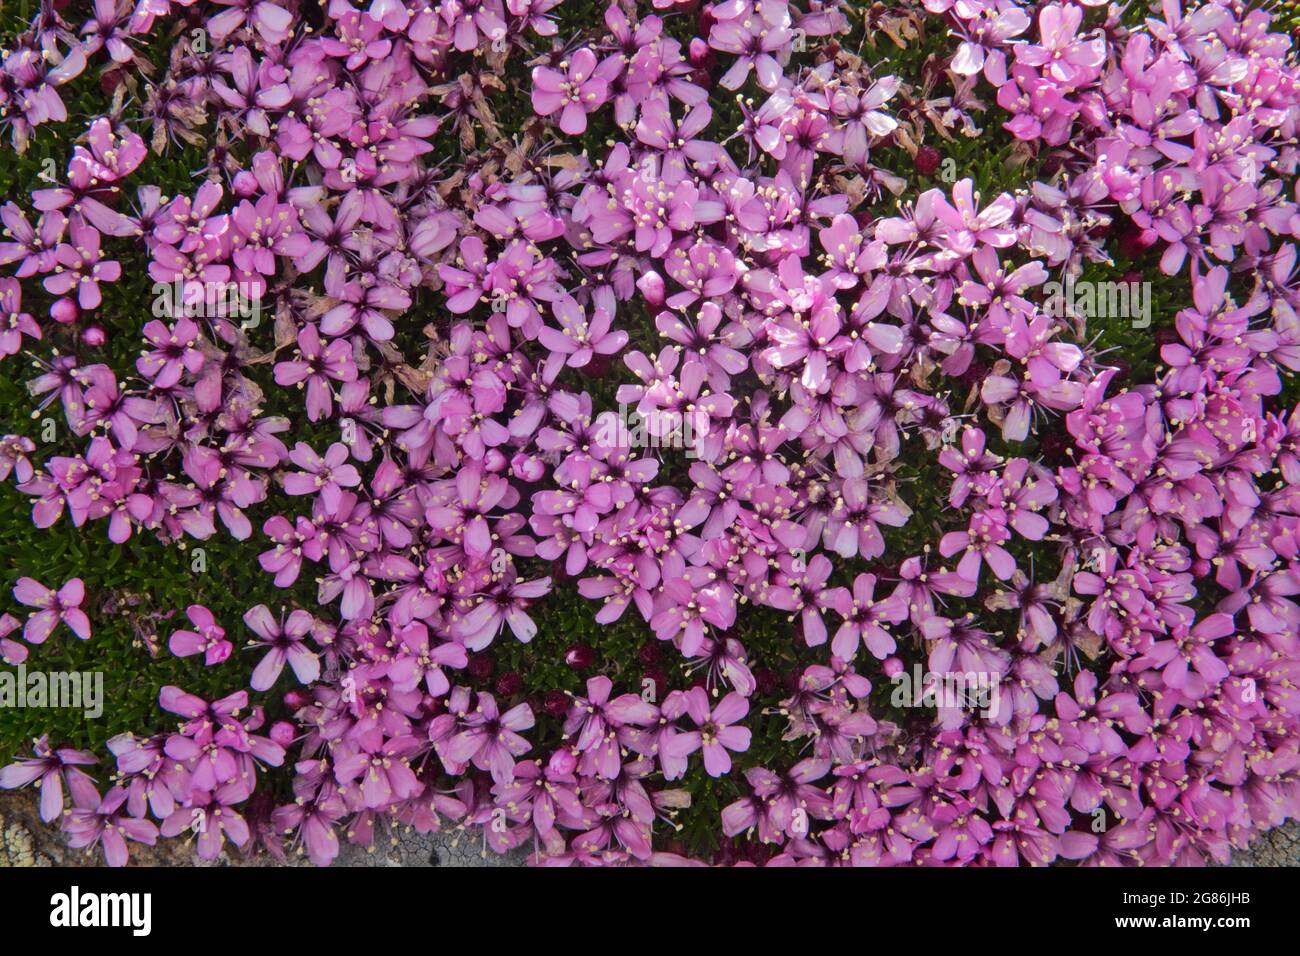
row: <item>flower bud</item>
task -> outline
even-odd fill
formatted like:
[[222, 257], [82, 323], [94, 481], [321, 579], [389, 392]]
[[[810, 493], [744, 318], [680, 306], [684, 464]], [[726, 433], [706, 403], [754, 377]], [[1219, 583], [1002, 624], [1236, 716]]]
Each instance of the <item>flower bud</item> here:
[[941, 165], [942, 157], [938, 150], [931, 146], [922, 146], [917, 152], [915, 159], [915, 165], [917, 170], [923, 177], [933, 177]]
[[545, 473], [545, 465], [537, 456], [527, 455], [521, 452], [516, 454], [511, 461], [511, 470], [514, 476], [520, 480], [531, 483], [540, 481]]
[[636, 286], [643, 296], [647, 305], [654, 308], [661, 307], [664, 303], [666, 294], [664, 281], [657, 271], [649, 270], [642, 275], [636, 282]]
[[583, 670], [591, 666], [594, 661], [594, 651], [590, 646], [583, 644], [574, 644], [569, 647], [565, 655], [565, 664], [574, 670]]
[[570, 699], [563, 691], [553, 690], [547, 693], [543, 703], [543, 709], [546, 714], [557, 719], [562, 718], [568, 711], [570, 704]]
[[294, 725], [288, 721], [281, 720], [274, 723], [270, 729], [269, 734], [270, 738], [276, 743], [285, 748], [290, 747], [296, 736], [296, 731]]
[[297, 710], [309, 704], [312, 699], [310, 694], [304, 689], [298, 688], [289, 691], [285, 693], [283, 699], [286, 706], [291, 710]]
[[495, 689], [498, 695], [504, 698], [512, 697], [519, 693], [523, 686], [523, 679], [517, 672], [509, 671], [499, 675], [495, 684]]
[[557, 774], [564, 774], [571, 773], [575, 768], [578, 760], [570, 748], [561, 748], [552, 754], [548, 762], [548, 769]]
[[76, 304], [72, 299], [64, 297], [57, 300], [50, 306], [50, 315], [58, 322], [64, 324], [74, 323], [79, 318], [79, 310]]

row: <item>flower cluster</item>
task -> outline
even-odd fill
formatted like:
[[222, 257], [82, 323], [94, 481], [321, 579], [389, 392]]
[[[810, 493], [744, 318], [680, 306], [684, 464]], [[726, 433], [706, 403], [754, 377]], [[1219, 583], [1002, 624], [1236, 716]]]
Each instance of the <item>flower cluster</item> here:
[[[60, 178], [1, 209], [0, 356], [58, 337], [82, 347], [42, 355], [30, 390], [44, 408], [58, 399], [80, 452], [41, 459], [23, 435], [0, 441], [0, 471], [13, 473], [39, 527], [104, 520], [113, 543], [144, 532], [176, 545], [229, 534], [283, 590], [316, 582], [310, 607], [254, 605], [243, 616], [258, 656], [248, 689], [283, 694], [255, 706], [243, 688], [212, 703], [169, 685], [158, 705], [184, 721], [172, 734], [114, 737], [115, 781], [104, 797], [81, 769], [94, 756], [38, 743], [35, 755], [0, 771], [0, 787], [40, 783], [47, 820], [60, 814], [71, 841], [125, 863], [126, 842], [192, 834], [205, 860], [225, 847], [299, 848], [320, 865], [389, 827], [475, 827], [493, 852], [524, 848], [542, 865], [701, 862], [676, 836], [695, 787], [729, 783], [712, 861], [776, 864], [1196, 864], [1300, 813], [1300, 410], [1280, 406], [1286, 374], [1300, 370], [1297, 196], [1300, 71], [1265, 11], [1211, 1], [1186, 14], [1176, 0], [1142, 23], [1096, 1], [924, 0], [895, 14], [945, 23], [951, 32], [916, 82], [871, 67], [835, 39], [860, 27], [837, 2], [704, 3], [689, 42], [663, 17], [620, 2], [561, 44], [555, 0], [329, 3], [321, 29], [289, 2], [183, 4], [204, 39], [181, 35], [143, 102], [150, 143], [114, 112], [91, 120]], [[139, 67], [133, 40], [184, 15], [163, 0], [100, 4], [78, 35], [46, 8], [0, 71], [0, 112], [20, 150], [40, 124], [67, 119], [57, 88], [96, 62], [122, 76]], [[1185, 280], [1148, 380], [1097, 345], [1088, 315], [1049, 291], [1114, 264], [1116, 256]], [[639, 618], [650, 640], [637, 665], [573, 652], [571, 667], [598, 670], [577, 693], [532, 686], [514, 670], [492, 678], [491, 645], [538, 638], [540, 609], [564, 589], [588, 599], [598, 625]], [[109, 335], [95, 317], [127, 254], [143, 256], [163, 295], [132, 370], [86, 359]], [[984, 195], [970, 174], [911, 193], [900, 166], [933, 175], [937, 140], [1004, 132], [1026, 186]], [[218, 137], [204, 181], [176, 197], [147, 182], [150, 156], [200, 142], [213, 114]], [[54, 592], [23, 578], [29, 643], [41, 642], [60, 619], [87, 638], [79, 580]], [[169, 649], [230, 670], [233, 624], [195, 603]], [[520, 140], [505, 141], [492, 107], [502, 69], [523, 59], [533, 116]], [[931, 711], [888, 691], [914, 668], [940, 683], [979, 675], [989, 707], [941, 696]], [[293, 801], [277, 806], [256, 783], [281, 764], [293, 769]], [[780, 619], [786, 647], [754, 653], [747, 621]], [[791, 745], [775, 761], [755, 744], [760, 721]], [[51, 325], [22, 308], [44, 294]]]

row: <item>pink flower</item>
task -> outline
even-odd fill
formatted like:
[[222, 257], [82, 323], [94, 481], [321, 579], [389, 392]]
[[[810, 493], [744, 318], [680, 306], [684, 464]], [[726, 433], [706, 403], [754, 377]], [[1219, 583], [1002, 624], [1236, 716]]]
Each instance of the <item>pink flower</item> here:
[[315, 421], [332, 415], [333, 405], [330, 381], [351, 382], [356, 380], [358, 373], [353, 357], [352, 343], [345, 339], [337, 339], [324, 346], [315, 326], [307, 325], [298, 334], [297, 358], [292, 361], [277, 363], [274, 370], [276, 383], [284, 386], [299, 385], [306, 381], [306, 405], [309, 421]]
[[5, 480], [12, 474], [19, 483], [29, 482], [34, 474], [34, 469], [29, 457], [36, 449], [35, 443], [25, 436], [5, 435], [0, 437], [0, 480]]
[[284, 480], [285, 491], [291, 495], [304, 495], [319, 494], [327, 509], [334, 512], [339, 506], [344, 488], [360, 485], [361, 477], [355, 466], [348, 463], [349, 451], [347, 446], [339, 442], [332, 443], [323, 456], [317, 454], [309, 445], [299, 442], [290, 453], [290, 460], [304, 471], [286, 473]]
[[530, 604], [550, 591], [550, 577], [527, 581], [518, 581], [498, 586], [493, 593], [479, 596], [477, 606], [453, 623], [453, 634], [471, 650], [479, 650], [488, 645], [507, 623], [520, 642], [527, 643], [537, 634], [537, 625], [525, 611]]
[[20, 577], [13, 590], [14, 598], [26, 606], [42, 609], [28, 617], [24, 630], [24, 638], [31, 644], [41, 644], [46, 640], [59, 622], [64, 622], [79, 639], [86, 640], [91, 636], [91, 626], [88, 616], [79, 608], [85, 597], [84, 584], [80, 578], [71, 578], [56, 593], [30, 577]]
[[490, 772], [494, 781], [500, 785], [509, 785], [514, 779], [514, 758], [527, 752], [532, 746], [519, 733], [534, 727], [534, 716], [527, 703], [521, 703], [502, 714], [492, 694], [480, 693], [477, 697], [477, 708], [464, 719], [465, 729], [452, 738], [445, 747], [448, 758], [459, 763], [470, 763], [482, 770]]
[[68, 834], [69, 848], [78, 849], [101, 844], [105, 861], [109, 867], [125, 867], [129, 856], [127, 840], [153, 846], [158, 838], [158, 828], [153, 822], [128, 815], [125, 805], [130, 794], [124, 787], [115, 786], [100, 800], [98, 793], [85, 792], [79, 800], [74, 797], [74, 807], [65, 817], [61, 825], [63, 831]]
[[1082, 8], [1073, 5], [1049, 4], [1039, 12], [1039, 24], [1041, 45], [1021, 44], [1015, 47], [1017, 62], [1031, 66], [1045, 66], [1050, 77], [1064, 84], [1080, 85], [1083, 77], [1093, 75], [1103, 62], [1106, 55], [1106, 42], [1100, 35], [1089, 40], [1076, 39], [1084, 12]]
[[0, 357], [16, 354], [21, 350], [24, 336], [38, 340], [42, 338], [42, 331], [32, 316], [22, 311], [21, 285], [17, 280], [9, 278], [0, 278]]
[[154, 348], [136, 360], [136, 366], [141, 375], [152, 380], [157, 389], [169, 389], [177, 384], [185, 372], [195, 374], [203, 368], [205, 358], [199, 347], [201, 340], [198, 324], [187, 318], [180, 318], [170, 329], [161, 321], [155, 320], [146, 324], [143, 330], [146, 339]]
[[621, 330], [610, 331], [612, 318], [604, 308], [597, 308], [588, 323], [581, 307], [569, 296], [565, 295], [552, 304], [552, 311], [561, 324], [560, 331], [545, 325], [538, 332], [538, 341], [552, 352], [552, 361], [574, 368], [585, 367], [595, 355], [609, 355], [620, 351], [628, 341], [628, 333]]
[[169, 650], [178, 657], [185, 657], [204, 652], [206, 666], [214, 666], [227, 660], [232, 650], [232, 643], [226, 638], [224, 629], [217, 625], [211, 612], [205, 606], [194, 604], [187, 607], [187, 615], [198, 631], [182, 630], [175, 631], [169, 640]]
[[883, 660], [895, 651], [896, 645], [893, 637], [885, 627], [884, 623], [899, 623], [908, 619], [908, 605], [902, 594], [896, 591], [890, 596], [877, 601], [874, 596], [877, 580], [872, 574], [860, 574], [855, 577], [852, 590], [838, 588], [827, 594], [827, 602], [844, 620], [831, 641], [831, 651], [837, 659], [851, 662], [857, 653], [860, 642], [865, 644], [872, 655], [879, 660]]
[[17, 641], [11, 639], [7, 636], [21, 627], [21, 622], [15, 617], [8, 613], [0, 614], [0, 657], [6, 664], [15, 665], [25, 662], [29, 653], [27, 647]]
[[1008, 580], [1016, 567], [1014, 558], [1001, 545], [1010, 538], [1005, 516], [999, 511], [983, 511], [973, 514], [970, 518], [968, 530], [964, 532], [950, 532], [944, 535], [940, 543], [940, 553], [947, 557], [966, 549], [957, 567], [958, 574], [968, 581], [977, 582], [982, 562], [987, 562], [990, 568], [999, 579]]
[[97, 759], [92, 753], [66, 748], [51, 748], [48, 736], [41, 736], [33, 745], [33, 757], [20, 758], [14, 763], [0, 769], [0, 789], [16, 789], [40, 781], [40, 817], [47, 823], [57, 819], [64, 810], [64, 782], [69, 786], [75, 802], [91, 799], [91, 794], [98, 803], [98, 795], [93, 780], [77, 767], [97, 764]]
[[75, 290], [78, 303], [82, 309], [90, 310], [98, 308], [102, 301], [99, 282], [115, 282], [121, 277], [121, 266], [117, 261], [101, 260], [101, 237], [99, 232], [80, 218], [72, 219], [70, 230], [71, 242], [60, 243], [54, 255], [60, 269], [44, 278], [43, 283], [46, 290], [55, 295], [65, 295]]
[[313, 630], [315, 619], [306, 611], [298, 609], [290, 613], [287, 621], [277, 622], [266, 605], [258, 605], [245, 613], [244, 620], [247, 626], [264, 640], [256, 645], [270, 648], [269, 653], [258, 663], [249, 684], [254, 690], [266, 691], [273, 685], [287, 661], [301, 684], [310, 684], [320, 677], [319, 657], [305, 646], [305, 639]]
[[532, 106], [539, 116], [548, 116], [561, 111], [559, 123], [561, 130], [569, 135], [581, 135], [587, 130], [587, 115], [602, 106], [608, 97], [608, 82], [605, 74], [617, 71], [620, 65], [616, 57], [609, 58], [598, 67], [596, 55], [588, 48], [583, 47], [561, 62], [559, 71], [540, 66], [533, 69]]
[[735, 691], [728, 694], [710, 711], [708, 695], [704, 688], [696, 686], [686, 693], [686, 711], [699, 729], [676, 734], [667, 745], [674, 757], [684, 757], [702, 748], [706, 772], [717, 778], [730, 772], [732, 765], [730, 752], [743, 752], [749, 749], [752, 734], [748, 728], [736, 725], [749, 713], [749, 702]]

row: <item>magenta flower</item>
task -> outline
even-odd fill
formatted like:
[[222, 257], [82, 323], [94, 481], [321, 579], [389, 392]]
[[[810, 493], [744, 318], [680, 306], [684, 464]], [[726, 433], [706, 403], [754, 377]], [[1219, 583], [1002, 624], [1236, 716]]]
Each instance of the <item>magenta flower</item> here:
[[198, 325], [188, 318], [179, 318], [170, 329], [163, 322], [155, 320], [146, 324], [142, 332], [153, 349], [136, 360], [136, 366], [139, 373], [152, 381], [157, 389], [169, 389], [177, 384], [185, 373], [196, 374], [202, 369], [206, 358], [200, 348], [201, 337]]
[[128, 840], [151, 846], [157, 842], [158, 827], [150, 821], [136, 818], [125, 811], [129, 793], [124, 787], [114, 786], [100, 800], [99, 793], [86, 792], [78, 799], [74, 797], [74, 806], [63, 819], [61, 829], [69, 835], [68, 844], [73, 849], [85, 848], [97, 844], [101, 846], [106, 864], [111, 867], [125, 866], [129, 858]]
[[69, 221], [65, 215], [57, 211], [41, 215], [35, 228], [31, 225], [23, 211], [10, 201], [0, 208], [0, 222], [5, 227], [0, 236], [0, 266], [18, 262], [14, 275], [20, 279], [53, 271], [56, 265], [56, 252], [65, 234]]
[[537, 625], [526, 612], [529, 605], [549, 592], [551, 587], [550, 577], [498, 585], [495, 593], [479, 596], [475, 607], [454, 622], [452, 629], [457, 638], [470, 650], [480, 650], [492, 641], [507, 623], [517, 639], [524, 643], [530, 642], [537, 632]]
[[617, 62], [613, 57], [598, 65], [596, 55], [584, 46], [559, 63], [559, 70], [542, 67], [533, 68], [532, 106], [538, 115], [549, 116], [560, 111], [559, 126], [564, 133], [574, 136], [583, 134], [587, 128], [587, 115], [602, 106], [608, 98], [608, 82], [606, 74], [617, 68]]
[[0, 358], [15, 354], [21, 350], [24, 336], [34, 339], [42, 339], [42, 331], [32, 316], [22, 311], [21, 286], [15, 279], [0, 278]]
[[234, 846], [245, 846], [252, 837], [247, 823], [242, 816], [229, 805], [215, 799], [209, 794], [196, 794], [186, 805], [179, 806], [160, 824], [159, 833], [165, 837], [176, 837], [188, 833], [195, 839], [199, 858], [208, 861], [215, 860], [219, 855], [227, 838]]
[[274, 371], [276, 383], [285, 386], [306, 384], [306, 405], [309, 421], [331, 417], [333, 410], [333, 396], [330, 381], [351, 382], [356, 380], [358, 373], [353, 360], [352, 344], [347, 339], [337, 339], [324, 346], [315, 326], [307, 325], [298, 334], [296, 360], [276, 363]]
[[320, 323], [320, 332], [332, 337], [344, 335], [359, 324], [367, 337], [376, 342], [386, 342], [392, 339], [396, 331], [385, 311], [403, 311], [411, 305], [410, 295], [402, 288], [392, 283], [381, 281], [372, 284], [349, 280], [341, 291], [342, 302], [324, 314]]
[[283, 109], [291, 100], [291, 92], [285, 82], [276, 82], [277, 76], [265, 71], [258, 71], [247, 48], [242, 46], [227, 54], [223, 54], [220, 61], [231, 82], [226, 82], [225, 76], [219, 75], [212, 79], [211, 88], [232, 116], [259, 136], [268, 137], [272, 134], [268, 113]]
[[[1296, 66], [1284, 20], [1266, 9], [1164, 0], [1146, 19], [1107, 12], [1103, 1], [922, 0], [947, 33], [924, 65], [879, 46], [870, 65], [837, 48], [849, 25], [845, 4], [653, 1], [661, 17], [612, 3], [596, 23], [553, 0], [220, 1], [205, 20], [191, 0], [95, 0], [80, 33], [47, 1], [0, 55], [0, 120], [19, 150], [70, 116], [60, 88], [98, 58], [106, 85], [130, 86], [152, 33], [178, 37], [165, 70], [79, 127], [39, 188], [0, 207], [0, 355], [31, 355], [32, 437], [0, 436], [0, 477], [15, 476], [41, 529], [67, 517], [81, 533], [211, 541], [265, 534], [257, 564], [279, 588], [316, 587], [302, 611], [250, 607], [255, 689], [272, 692], [287, 663], [298, 677], [268, 715], [244, 690], [210, 702], [168, 686], [158, 700], [179, 730], [110, 740], [117, 775], [102, 800], [75, 752], [49, 748], [0, 771], [0, 786], [42, 785], [42, 812], [119, 864], [131, 838], [192, 837], [205, 861], [229, 848], [299, 850], [321, 865], [394, 829], [473, 831], [484, 853], [524, 849], [538, 865], [1204, 865], [1300, 812], [1293, 774], [1300, 622], [1300, 422], [1285, 377], [1300, 367]], [[638, 615], [656, 637], [640, 649], [564, 636], [563, 662], [586, 686], [579, 697], [531, 664], [554, 617], [540, 603], [557, 587], [592, 598], [598, 626]], [[945, 678], [985, 676], [996, 696], [976, 706], [945, 692], [897, 726], [877, 705], [913, 666]], [[744, 769], [745, 792], [708, 821], [713, 803], [678, 787], [702, 749], [705, 775], [722, 776], [751, 747], [750, 706], [772, 765]], [[121, 266], [183, 290], [155, 321], [99, 313]], [[1005, 158], [990, 196], [950, 176], [949, 145], [978, 137]], [[234, 641], [195, 604], [168, 644], [176, 654], [223, 661]], [[30, 639], [42, 640], [85, 601], [22, 579]], [[205, 153], [193, 192], [166, 197], [143, 159], [176, 147]], [[784, 615], [791, 646], [750, 657], [738, 638], [754, 615]], [[678, 840], [712, 824], [727, 838], [710, 860], [688, 859]], [[0, 653], [8, 663], [36, 654], [0, 613]], [[45, 283], [52, 324], [24, 313], [24, 280]], [[907, 40], [914, 23], [873, 10], [866, 27]], [[260, 306], [252, 316], [211, 297], [234, 284]], [[530, 56], [531, 90], [509, 88], [509, 64]], [[1153, 304], [1139, 270], [1155, 261], [1166, 277]], [[604, 150], [557, 148], [600, 128]], [[750, 87], [731, 113], [711, 94]], [[910, 196], [903, 169], [939, 186]], [[492, 646], [506, 627], [529, 651]], [[544, 118], [519, 126], [521, 96]], [[290, 764], [274, 788], [260, 774]]]
[[101, 237], [98, 231], [79, 218], [71, 221], [70, 234], [71, 242], [61, 242], [55, 252], [56, 270], [42, 281], [45, 289], [56, 296], [75, 292], [78, 305], [87, 310], [98, 308], [102, 301], [99, 282], [115, 282], [121, 277], [121, 265], [115, 261], [101, 259]]
[[291, 612], [286, 620], [278, 622], [265, 605], [258, 605], [245, 613], [244, 620], [248, 628], [264, 640], [253, 645], [270, 649], [254, 670], [250, 683], [253, 690], [266, 691], [274, 684], [287, 661], [300, 683], [309, 685], [320, 677], [319, 657], [305, 645], [306, 638], [313, 630], [316, 621], [308, 612], [298, 609]]
[[[73, 427], [80, 434], [86, 434], [97, 426], [107, 428], [117, 446], [124, 452], [130, 452], [136, 445], [142, 427], [155, 423], [159, 415], [159, 404], [152, 399], [125, 393], [111, 371], [105, 366], [94, 366], [87, 374], [90, 386], [84, 393], [79, 415], [74, 416]], [[102, 446], [106, 453], [109, 446]]]
[[842, 88], [833, 93], [830, 108], [843, 122], [843, 127], [835, 132], [835, 147], [850, 164], [861, 164], [867, 160], [869, 143], [873, 137], [885, 137], [898, 127], [897, 121], [880, 109], [896, 94], [899, 84], [898, 77], [886, 77], [874, 83], [864, 92], [856, 92]]
[[[489, 39], [505, 36], [506, 28], [501, 0], [459, 0], [459, 2], [448, 4], [438, 4], [437, 16], [446, 21], [446, 29], [450, 31], [455, 49], [462, 51], [474, 50], [480, 43], [479, 33]], [[440, 29], [441, 36], [446, 34]]]
[[1010, 47], [1009, 41], [1025, 32], [1031, 22], [1028, 14], [1016, 5], [1001, 0], [997, 3], [981, 4], [971, 8], [972, 18], [962, 17], [958, 22], [957, 34], [963, 38], [952, 59], [951, 68], [956, 74], [973, 77], [982, 72], [985, 78], [996, 87], [1002, 87], [1007, 83], [1006, 52], [1008, 48], [1018, 49], [1018, 45]]
[[319, 455], [307, 444], [299, 442], [289, 454], [290, 460], [304, 470], [287, 473], [284, 477], [285, 492], [291, 495], [306, 495], [319, 494], [327, 510], [334, 511], [339, 507], [344, 489], [360, 485], [361, 477], [355, 466], [348, 463], [349, 451], [347, 446], [339, 442], [331, 444], [323, 456]]
[[322, 50], [333, 57], [345, 58], [344, 65], [350, 71], [358, 70], [370, 60], [381, 61], [388, 56], [392, 48], [392, 40], [385, 36], [384, 24], [374, 17], [373, 7], [369, 16], [350, 9], [337, 21], [338, 37], [323, 37]]
[[374, 809], [412, 798], [424, 788], [409, 765], [408, 756], [415, 746], [414, 738], [398, 736], [380, 744], [378, 740], [364, 741], [359, 748], [340, 749], [334, 768], [334, 777], [344, 789], [345, 800], [349, 795], [349, 790], [358, 791], [351, 802], [360, 802], [366, 809]]
[[1102, 65], [1106, 55], [1105, 42], [1101, 36], [1086, 40], [1077, 37], [1084, 11], [1079, 7], [1071, 5], [1049, 4], [1039, 11], [1040, 44], [1020, 44], [1015, 47], [1016, 62], [1032, 66], [1046, 66], [1048, 75], [1061, 83], [1079, 85], [1082, 76], [1089, 75]]
[[169, 640], [168, 646], [172, 653], [179, 657], [185, 657], [203, 653], [206, 666], [214, 666], [227, 660], [232, 650], [232, 643], [226, 638], [224, 629], [217, 625], [212, 613], [205, 606], [194, 604], [187, 607], [187, 615], [195, 627], [195, 631], [182, 629], [174, 632]]
[[86, 640], [91, 636], [91, 625], [88, 617], [80, 607], [85, 598], [85, 588], [81, 578], [73, 578], [63, 584], [56, 593], [30, 577], [20, 577], [13, 590], [14, 597], [20, 604], [41, 609], [29, 616], [24, 629], [24, 638], [31, 644], [41, 644], [46, 640], [60, 621], [66, 624], [79, 639]]
[[596, 355], [611, 355], [621, 350], [628, 340], [627, 332], [620, 330], [610, 331], [612, 316], [603, 309], [597, 307], [588, 323], [580, 306], [567, 294], [552, 304], [552, 310], [562, 327], [558, 330], [544, 325], [538, 332], [538, 340], [553, 353], [551, 358], [573, 368], [585, 367]]
[[941, 194], [935, 198], [934, 209], [936, 218], [946, 229], [946, 238], [955, 253], [966, 255], [974, 252], [980, 243], [996, 248], [1004, 248], [1013, 244], [1016, 237], [1015, 230], [1008, 225], [1015, 208], [1013, 198], [1003, 193], [982, 210], [978, 208], [978, 201], [974, 194], [974, 182], [968, 178], [955, 183], [952, 191], [953, 201], [952, 205]]
[[10, 639], [8, 635], [19, 629], [22, 625], [18, 619], [9, 613], [0, 614], [0, 658], [6, 663], [15, 666], [25, 662], [29, 654], [27, 647], [17, 641]]
[[268, 0], [215, 0], [218, 4], [230, 8], [214, 15], [207, 24], [215, 40], [221, 41], [244, 25], [255, 28], [263, 41], [271, 46], [283, 43], [288, 37], [293, 18], [289, 12]]
[[861, 641], [878, 660], [883, 660], [895, 651], [896, 645], [893, 637], [884, 625], [888, 623], [899, 623], [908, 619], [908, 606], [901, 593], [897, 591], [880, 601], [875, 600], [876, 576], [869, 574], [860, 574], [855, 577], [852, 589], [835, 588], [827, 596], [826, 603], [844, 619], [831, 641], [832, 654], [840, 660], [853, 661]]
[[1014, 559], [1002, 546], [1010, 537], [1005, 516], [1001, 511], [988, 510], [971, 515], [968, 530], [963, 532], [950, 532], [944, 535], [940, 542], [940, 553], [947, 557], [964, 550], [964, 554], [958, 564], [957, 571], [965, 580], [977, 582], [981, 565], [985, 561], [998, 579], [1007, 580], [1016, 568]]
[[480, 769], [491, 773], [493, 780], [500, 785], [507, 785], [514, 780], [514, 758], [527, 752], [532, 747], [519, 733], [534, 727], [534, 716], [527, 704], [520, 704], [502, 714], [492, 694], [479, 693], [477, 697], [477, 708], [464, 719], [465, 728], [448, 742], [445, 751], [451, 760], [462, 763], [471, 763]]
[[19, 483], [25, 483], [31, 480], [34, 474], [34, 468], [29, 457], [36, 449], [35, 442], [24, 436], [6, 435], [0, 437], [0, 480], [8, 479], [12, 474]]
[[98, 804], [99, 796], [92, 779], [77, 767], [93, 765], [99, 761], [92, 753], [66, 748], [51, 748], [48, 737], [44, 736], [33, 742], [33, 757], [19, 759], [14, 763], [0, 769], [0, 789], [16, 789], [40, 781], [40, 818], [47, 823], [58, 818], [64, 811], [64, 784], [66, 783], [73, 797], [74, 804], [93, 800]]
[[263, 196], [255, 203], [245, 200], [230, 214], [229, 220], [236, 244], [231, 256], [238, 278], [248, 287], [247, 295], [259, 298], [265, 287], [264, 277], [274, 276], [276, 272], [276, 256], [291, 258], [304, 254], [310, 246], [310, 240], [299, 226], [297, 209], [291, 204], [277, 201], [274, 196]]
[[752, 731], [738, 724], [749, 712], [749, 702], [737, 692], [730, 693], [710, 710], [707, 692], [698, 685], [686, 693], [685, 711], [699, 728], [674, 735], [667, 745], [674, 757], [682, 758], [702, 748], [706, 772], [715, 777], [722, 776], [730, 772], [732, 765], [730, 752], [743, 752], [749, 749]]
[[[741, 17], [733, 17], [712, 25], [708, 39], [709, 47], [736, 56], [730, 68], [718, 82], [724, 89], [733, 90], [742, 87], [751, 70], [756, 74], [760, 88], [771, 91], [776, 88], [782, 75], [781, 65], [776, 55], [790, 46], [793, 36], [787, 25], [771, 24], [766, 17], [751, 14]], [[733, 4], [732, 9], [741, 9]]]

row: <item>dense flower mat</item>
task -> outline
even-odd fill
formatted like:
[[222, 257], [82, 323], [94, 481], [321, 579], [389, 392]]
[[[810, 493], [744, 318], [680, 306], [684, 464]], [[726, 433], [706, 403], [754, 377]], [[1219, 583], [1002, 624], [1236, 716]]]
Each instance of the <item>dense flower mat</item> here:
[[[0, 368], [30, 393], [6, 402], [0, 466], [37, 525], [133, 547], [143, 536], [189, 554], [232, 538], [271, 598], [161, 608], [135, 669], [183, 657], [185, 679], [159, 688], [153, 718], [95, 751], [45, 735], [0, 772], [0, 787], [39, 786], [42, 816], [119, 866], [131, 842], [187, 837], [206, 860], [228, 850], [303, 851], [319, 865], [396, 827], [466, 828], [492, 852], [524, 848], [538, 864], [1203, 864], [1300, 813], [1300, 412], [1289, 376], [1300, 367], [1297, 174], [1300, 81], [1287, 12], [1212, 1], [1198, 6], [972, 0], [883, 3], [469, 0], [300, 3], [290, 0], [39, 2], [0, 40], [0, 128], [18, 153], [50, 155], [0, 209]], [[6, 664], [34, 668], [60, 642], [99, 641], [101, 599], [79, 576], [41, 580], [20, 555], [0, 639]], [[578, 603], [585, 621], [567, 634], [547, 609]], [[102, 91], [97, 112], [68, 111], [74, 89]], [[1094, 291], [1128, 304], [1118, 315], [1099, 310]]]

